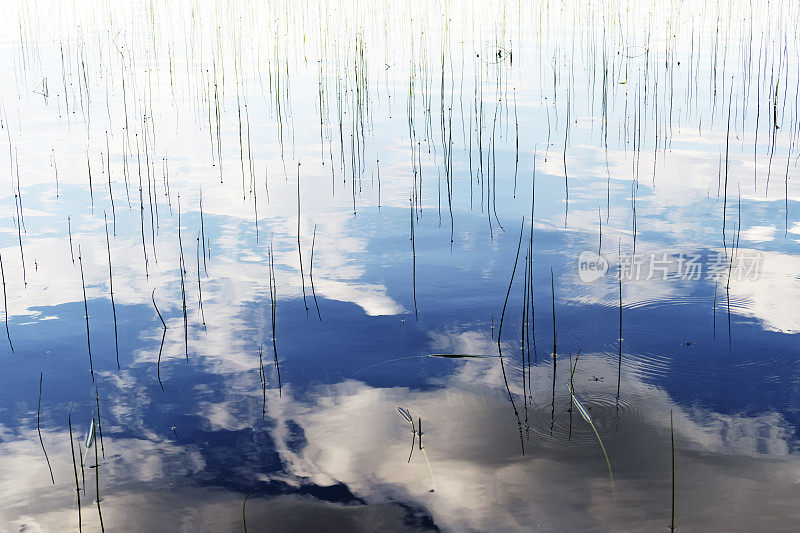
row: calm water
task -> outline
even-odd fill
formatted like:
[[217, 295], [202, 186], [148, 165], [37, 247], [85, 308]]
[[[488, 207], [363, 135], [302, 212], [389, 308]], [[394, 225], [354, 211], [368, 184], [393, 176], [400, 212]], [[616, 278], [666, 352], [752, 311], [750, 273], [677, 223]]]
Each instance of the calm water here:
[[800, 328], [800, 189], [797, 185], [799, 6], [791, 2], [587, 3], [336, 2], [295, 3], [12, 1], [0, 26], [2, 174], [0, 240], [5, 311], [0, 344], [0, 531], [100, 530], [121, 530], [176, 531], [281, 530], [668, 530], [789, 530], [796, 529], [800, 491], [800, 362], [796, 339]]

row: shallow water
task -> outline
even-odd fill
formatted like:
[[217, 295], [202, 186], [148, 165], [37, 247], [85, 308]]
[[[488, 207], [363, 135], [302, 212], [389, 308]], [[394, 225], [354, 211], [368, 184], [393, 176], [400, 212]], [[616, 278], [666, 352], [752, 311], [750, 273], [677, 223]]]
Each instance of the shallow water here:
[[[100, 529], [121, 530], [384, 530], [666, 530], [672, 522], [674, 433], [674, 524], [685, 530], [794, 530], [800, 487], [797, 335], [800, 330], [800, 271], [797, 166], [798, 38], [794, 3], [703, 2], [650, 7], [622, 2], [519, 5], [515, 3], [315, 3], [59, 2], [18, 0], [0, 24], [0, 132], [8, 146], [0, 202], [8, 214], [0, 232], [5, 314], [0, 404], [0, 530]], [[593, 426], [571, 405], [569, 378]], [[87, 451], [84, 436], [99, 414], [98, 434]]]

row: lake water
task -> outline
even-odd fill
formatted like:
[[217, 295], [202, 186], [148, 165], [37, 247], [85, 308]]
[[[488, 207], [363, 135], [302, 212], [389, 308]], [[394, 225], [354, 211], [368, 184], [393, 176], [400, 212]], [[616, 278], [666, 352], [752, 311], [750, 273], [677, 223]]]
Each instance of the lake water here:
[[800, 189], [798, 185], [799, 4], [791, 2], [521, 2], [252, 2], [13, 0], [0, 24], [0, 105], [3, 308], [0, 395], [0, 530], [284, 531], [327, 530], [565, 531], [644, 530], [792, 531], [800, 517], [800, 357]]

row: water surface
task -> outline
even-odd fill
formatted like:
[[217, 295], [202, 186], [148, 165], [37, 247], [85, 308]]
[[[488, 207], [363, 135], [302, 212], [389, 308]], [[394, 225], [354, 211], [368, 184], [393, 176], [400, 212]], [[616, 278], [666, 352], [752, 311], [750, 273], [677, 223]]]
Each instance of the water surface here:
[[[658, 530], [674, 526], [689, 530], [792, 530], [798, 518], [798, 333], [800, 329], [800, 272], [797, 170], [798, 6], [790, 2], [700, 2], [696, 4], [444, 2], [195, 3], [190, 1], [60, 2], [18, 0], [0, 25], [0, 116], [6, 151], [0, 201], [7, 215], [0, 230], [4, 299], [4, 369], [0, 383], [0, 521], [10, 530], [299, 530]], [[574, 407], [569, 383], [592, 423]], [[97, 438], [85, 440], [94, 417]]]

